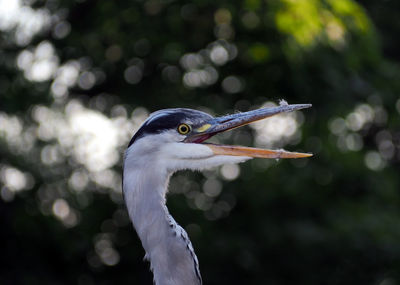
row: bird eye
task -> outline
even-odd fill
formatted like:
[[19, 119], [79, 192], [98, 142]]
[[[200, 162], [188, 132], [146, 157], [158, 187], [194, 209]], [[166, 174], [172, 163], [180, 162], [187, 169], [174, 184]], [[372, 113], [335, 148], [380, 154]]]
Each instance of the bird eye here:
[[180, 134], [184, 135], [189, 133], [190, 131], [190, 129], [189, 125], [185, 124], [181, 124], [177, 127], [179, 128], [177, 129]]

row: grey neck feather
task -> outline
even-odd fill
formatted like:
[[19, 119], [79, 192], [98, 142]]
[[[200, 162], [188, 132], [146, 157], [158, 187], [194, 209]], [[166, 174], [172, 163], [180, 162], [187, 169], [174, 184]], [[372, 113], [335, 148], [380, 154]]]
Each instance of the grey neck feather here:
[[130, 217], [146, 252], [145, 258], [149, 259], [154, 276], [155, 285], [195, 285], [202, 284], [197, 258], [187, 234], [182, 227], [178, 225], [169, 213], [165, 203], [165, 197], [170, 173], [155, 173], [155, 169], [150, 167], [146, 170], [142, 168], [133, 167], [129, 167], [125, 164], [124, 171], [123, 188], [125, 200]]

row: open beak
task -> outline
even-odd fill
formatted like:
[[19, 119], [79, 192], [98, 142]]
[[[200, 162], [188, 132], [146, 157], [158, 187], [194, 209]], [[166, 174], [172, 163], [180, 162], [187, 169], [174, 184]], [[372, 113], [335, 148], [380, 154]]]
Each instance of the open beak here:
[[[215, 118], [193, 129], [191, 135], [186, 138], [184, 142], [197, 143], [201, 143], [207, 139], [219, 133], [246, 125], [251, 123], [280, 113], [293, 111], [311, 107], [311, 104], [294, 104], [292, 105], [281, 105], [276, 107], [264, 108], [246, 112], [233, 114]], [[211, 144], [205, 144], [211, 149], [215, 155], [243, 156], [261, 158], [303, 158], [312, 156], [312, 154], [306, 153], [289, 152], [282, 150], [273, 150], [239, 146], [223, 145]]]

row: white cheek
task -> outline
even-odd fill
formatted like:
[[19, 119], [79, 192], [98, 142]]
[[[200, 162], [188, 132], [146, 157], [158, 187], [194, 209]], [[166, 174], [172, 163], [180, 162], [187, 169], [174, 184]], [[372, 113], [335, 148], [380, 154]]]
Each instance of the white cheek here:
[[203, 170], [208, 169], [226, 164], [232, 164], [241, 163], [246, 161], [252, 159], [251, 157], [237, 156], [228, 156], [218, 155], [203, 160], [195, 161], [191, 164], [191, 169]]
[[183, 143], [179, 142], [177, 143], [170, 143], [166, 145], [165, 146], [164, 153], [168, 153], [172, 158], [185, 159], [196, 159], [212, 157], [214, 155], [211, 149], [205, 145], [192, 143]]
[[163, 147], [165, 147], [161, 153], [163, 153], [163, 157], [161, 157], [160, 162], [166, 170], [173, 172], [184, 169], [199, 170], [208, 169], [228, 163], [239, 163], [251, 159], [250, 157], [233, 156], [215, 155], [207, 145], [186, 143], [169, 143]]

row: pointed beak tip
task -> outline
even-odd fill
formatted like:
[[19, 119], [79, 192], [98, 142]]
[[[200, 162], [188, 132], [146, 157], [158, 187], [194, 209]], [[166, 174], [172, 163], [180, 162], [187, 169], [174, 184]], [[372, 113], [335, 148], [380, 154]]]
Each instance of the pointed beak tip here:
[[302, 156], [299, 156], [299, 158], [306, 158], [311, 157], [314, 155], [311, 153], [301, 153]]
[[299, 107], [295, 109], [299, 110], [302, 109], [311, 108], [312, 106], [312, 104], [298, 104], [297, 106]]
[[283, 152], [282, 153], [280, 158], [306, 158], [311, 157], [314, 155], [311, 153], [306, 153], [290, 152], [285, 152], [287, 151]]

